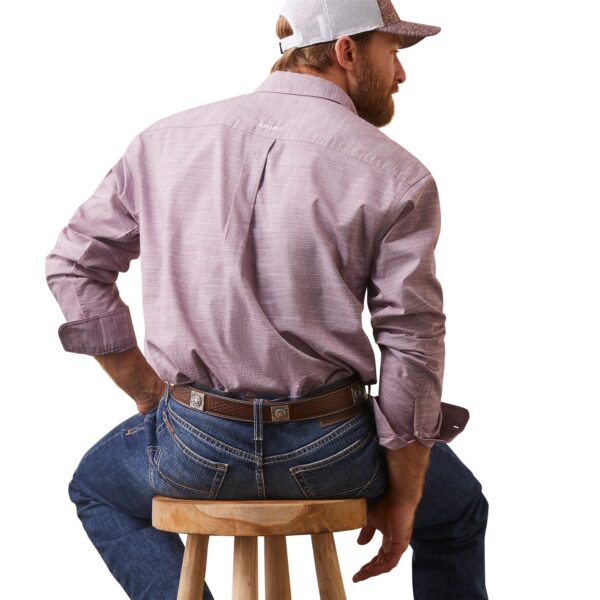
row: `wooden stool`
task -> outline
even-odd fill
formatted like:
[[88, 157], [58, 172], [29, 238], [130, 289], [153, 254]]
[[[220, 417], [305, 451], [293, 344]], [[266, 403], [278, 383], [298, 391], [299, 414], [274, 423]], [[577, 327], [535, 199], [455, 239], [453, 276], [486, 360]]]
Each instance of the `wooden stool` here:
[[159, 530], [188, 534], [180, 578], [177, 600], [201, 600], [204, 583], [209, 535], [234, 536], [233, 600], [258, 600], [258, 536], [264, 536], [264, 551], [266, 600], [291, 600], [291, 595], [286, 540], [287, 535], [311, 534], [313, 552], [321, 600], [346, 600], [334, 539], [333, 532], [360, 528], [367, 524], [367, 503], [365, 498], [312, 500], [190, 500], [156, 496], [152, 500], [152, 525]]

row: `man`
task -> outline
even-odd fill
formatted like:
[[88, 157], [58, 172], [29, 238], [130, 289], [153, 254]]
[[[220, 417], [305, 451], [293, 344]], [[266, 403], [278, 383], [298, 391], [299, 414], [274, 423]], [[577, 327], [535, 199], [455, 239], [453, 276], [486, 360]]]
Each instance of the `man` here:
[[[88, 536], [130, 598], [175, 598], [183, 550], [180, 537], [150, 527], [150, 505], [153, 494], [212, 499], [367, 497], [370, 517], [357, 542], [365, 545], [378, 529], [384, 536], [378, 554], [353, 576], [354, 583], [392, 570], [410, 543], [413, 550], [414, 598], [487, 598], [484, 576], [484, 540], [488, 505], [478, 481], [447, 445], [467, 425], [467, 409], [441, 402], [445, 329], [441, 287], [435, 275], [434, 251], [441, 227], [436, 183], [424, 164], [378, 130], [394, 117], [393, 95], [406, 77], [396, 52], [439, 32], [440, 28], [401, 21], [389, 0], [287, 0], [277, 24], [282, 56], [255, 92], [187, 110], [158, 121], [136, 136], [93, 194], [75, 213], [46, 260], [47, 281], [67, 320], [58, 330], [65, 350], [93, 355], [116, 383], [135, 400], [139, 412], [113, 429], [83, 456], [68, 489]], [[129, 312], [114, 282], [136, 257], [142, 256], [145, 356], [138, 347]], [[360, 323], [365, 294], [382, 360], [378, 397], [371, 397], [363, 387], [377, 382], [373, 352]], [[206, 584], [203, 598], [213, 598]]]

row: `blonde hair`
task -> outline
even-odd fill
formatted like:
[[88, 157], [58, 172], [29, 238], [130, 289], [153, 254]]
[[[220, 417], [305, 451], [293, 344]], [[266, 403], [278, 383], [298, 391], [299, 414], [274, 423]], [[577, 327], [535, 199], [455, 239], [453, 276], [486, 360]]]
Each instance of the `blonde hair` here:
[[[324, 72], [335, 63], [332, 58], [336, 40], [326, 42], [300, 48], [290, 48], [276, 61], [271, 69], [271, 73], [277, 71], [286, 71], [299, 72], [300, 67], [307, 67], [318, 72]], [[365, 52], [376, 30], [370, 31], [364, 32], [348, 36], [357, 44], [359, 53]], [[293, 34], [293, 30], [288, 20], [283, 16], [279, 16], [276, 26], [276, 33], [279, 39], [286, 37]]]

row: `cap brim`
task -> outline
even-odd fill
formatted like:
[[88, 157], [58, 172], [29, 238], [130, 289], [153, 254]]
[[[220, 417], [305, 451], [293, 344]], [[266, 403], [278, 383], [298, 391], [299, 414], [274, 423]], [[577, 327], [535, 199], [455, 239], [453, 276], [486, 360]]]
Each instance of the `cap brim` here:
[[401, 48], [406, 48], [412, 46], [426, 37], [438, 34], [441, 30], [441, 27], [405, 21], [400, 21], [378, 28], [377, 31], [399, 34], [403, 37], [404, 41]]

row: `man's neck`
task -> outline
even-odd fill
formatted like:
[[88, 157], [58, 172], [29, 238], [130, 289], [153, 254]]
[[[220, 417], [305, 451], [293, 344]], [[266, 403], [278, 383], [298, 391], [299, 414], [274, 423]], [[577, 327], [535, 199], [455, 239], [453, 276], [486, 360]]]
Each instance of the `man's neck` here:
[[299, 72], [306, 74], [312, 75], [323, 78], [339, 86], [344, 92], [348, 93], [348, 88], [346, 79], [343, 74], [343, 71], [339, 70], [330, 69], [324, 73], [313, 70], [307, 67], [299, 67]]

